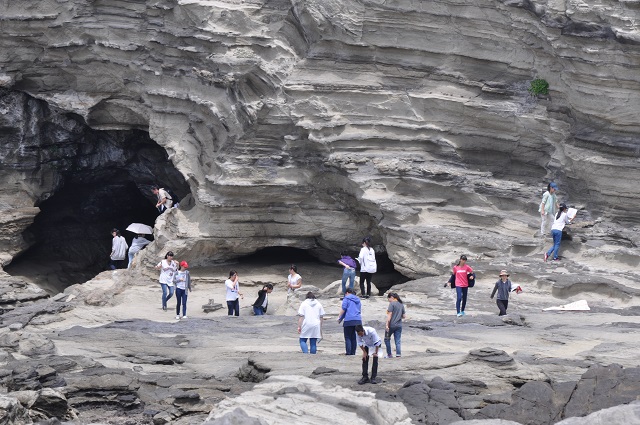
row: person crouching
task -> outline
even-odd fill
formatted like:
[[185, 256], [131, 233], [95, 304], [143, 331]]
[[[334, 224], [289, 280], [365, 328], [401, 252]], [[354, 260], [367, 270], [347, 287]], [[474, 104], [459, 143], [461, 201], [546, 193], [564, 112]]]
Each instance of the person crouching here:
[[[363, 353], [362, 362], [362, 377], [357, 383], [361, 385], [367, 383], [377, 384], [378, 353], [382, 343], [381, 339], [378, 335], [374, 328], [368, 326], [356, 325], [357, 344], [361, 348]], [[373, 358], [371, 374], [371, 379], [369, 379], [368, 371], [369, 359], [370, 354]]]

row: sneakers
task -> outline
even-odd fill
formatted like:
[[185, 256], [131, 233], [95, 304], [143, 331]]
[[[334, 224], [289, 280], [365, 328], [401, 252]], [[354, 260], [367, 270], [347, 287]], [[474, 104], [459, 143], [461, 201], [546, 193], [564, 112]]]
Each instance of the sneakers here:
[[467, 314], [463, 311], [460, 312], [462, 316], [465, 316]]
[[457, 317], [462, 317], [463, 313], [457, 313]]
[[363, 376], [358, 382], [359, 385], [362, 385], [370, 382], [368, 376]]
[[396, 355], [396, 358], [400, 358], [402, 356], [400, 355]]
[[369, 382], [372, 384], [377, 384], [378, 382], [376, 378], [371, 378]]
[[181, 317], [183, 318], [181, 319], [185, 319], [189, 318], [185, 315]]
[[546, 252], [544, 255], [544, 262], [547, 262], [549, 256]]
[[384, 359], [388, 359], [393, 358], [393, 357], [394, 356], [390, 355], [387, 354], [383, 356]]
[[163, 311], [167, 311], [167, 307], [165, 306], [162, 307]]
[[176, 320], [180, 320], [180, 316], [178, 315], [176, 315]]
[[560, 261], [560, 258], [556, 257], [557, 258], [553, 258], [553, 261]]

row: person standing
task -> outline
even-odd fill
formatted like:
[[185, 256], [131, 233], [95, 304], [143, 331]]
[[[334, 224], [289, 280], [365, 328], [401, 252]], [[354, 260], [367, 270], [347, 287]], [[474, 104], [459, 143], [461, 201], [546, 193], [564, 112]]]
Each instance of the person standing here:
[[402, 321], [405, 317], [405, 308], [400, 297], [397, 293], [393, 292], [388, 294], [389, 305], [387, 309], [387, 315], [384, 340], [386, 348], [387, 358], [392, 358], [391, 341], [391, 336], [393, 336], [396, 350], [396, 357], [401, 357], [401, 345]]
[[252, 306], [253, 308], [254, 315], [259, 316], [266, 314], [267, 309], [268, 305], [268, 296], [273, 290], [273, 285], [270, 283], [266, 283], [262, 289], [258, 291], [258, 297]]
[[[374, 248], [371, 248], [371, 240], [369, 237], [365, 237], [362, 242], [362, 247], [357, 259], [360, 264], [360, 283], [361, 295], [365, 298], [369, 298], [371, 294], [371, 280], [373, 275], [377, 270], [377, 266]], [[367, 291], [365, 293], [365, 282], [366, 286]]]
[[559, 207], [557, 200], [557, 193], [558, 187], [556, 183], [552, 182], [548, 184], [547, 191], [543, 194], [541, 202], [539, 206], [539, 211], [541, 215], [541, 236], [548, 234], [549, 230], [553, 223], [556, 212]]
[[302, 285], [302, 278], [297, 272], [297, 267], [294, 263], [290, 266], [288, 278], [287, 289], [288, 295], [292, 294], [295, 290], [299, 289]]
[[180, 309], [182, 305], [182, 318], [187, 320], [187, 300], [188, 294], [191, 290], [191, 281], [190, 274], [188, 270], [188, 264], [185, 260], [179, 263], [180, 268], [175, 277], [175, 284], [176, 288], [175, 291], [177, 304], [176, 307], [176, 319], [180, 320]]
[[[299, 318], [298, 323], [299, 342], [303, 353], [317, 354], [317, 341], [322, 338], [322, 323], [325, 312], [321, 304], [317, 301], [315, 296], [312, 292], [308, 292], [305, 299], [301, 304], [298, 313]], [[306, 344], [309, 339], [310, 347]]]
[[461, 255], [458, 264], [452, 267], [452, 272], [455, 276], [455, 283], [457, 299], [456, 300], [456, 305], [457, 317], [465, 316], [465, 311], [469, 282], [469, 275], [473, 275], [473, 270], [470, 266], [466, 264], [467, 259], [467, 255]]
[[172, 198], [164, 188], [160, 188], [156, 185], [152, 186], [152, 191], [157, 197], [157, 202], [156, 207], [161, 214], [172, 207]]
[[175, 288], [174, 283], [175, 274], [178, 269], [178, 264], [174, 259], [174, 253], [170, 250], [165, 256], [165, 258], [154, 268], [161, 270], [159, 279], [162, 289], [162, 309], [167, 312], [167, 301], [173, 296]]
[[509, 297], [509, 293], [514, 290], [512, 282], [508, 279], [509, 275], [506, 270], [501, 270], [499, 277], [500, 279], [495, 283], [494, 288], [490, 296], [492, 300], [497, 291], [496, 303], [499, 309], [499, 316], [503, 316], [507, 314], [508, 301]]
[[112, 249], [110, 255], [110, 261], [109, 266], [111, 270], [123, 268], [123, 262], [126, 256], [127, 252], [128, 246], [124, 237], [122, 237], [119, 230], [114, 227], [111, 232], [113, 238], [112, 241]]
[[567, 212], [568, 209], [565, 203], [561, 203], [551, 230], [552, 235], [553, 239], [553, 246], [545, 253], [544, 258], [545, 263], [550, 256], [555, 261], [559, 261], [558, 252], [560, 247], [562, 236], [562, 232], [566, 224], [570, 224], [573, 220], [569, 218]]
[[344, 296], [346, 292], [346, 283], [349, 279], [349, 288], [353, 289], [354, 287], [356, 273], [356, 269], [357, 265], [355, 260], [351, 256], [347, 255], [346, 251], [341, 252], [341, 259], [337, 262], [343, 267], [342, 284], [342, 295]]
[[132, 240], [132, 244], [128, 252], [128, 264], [127, 268], [130, 268], [134, 257], [136, 253], [143, 249], [147, 245], [152, 242], [148, 240], [141, 234], [137, 234], [137, 236]]
[[361, 309], [361, 300], [354, 293], [354, 291], [351, 287], [346, 290], [345, 296], [342, 302], [340, 314], [339, 313], [338, 323], [341, 323], [344, 319], [343, 330], [345, 342], [345, 355], [355, 355], [357, 346], [356, 330], [356, 326], [362, 324]]
[[[366, 383], [377, 384], [378, 358], [378, 352], [381, 345], [381, 340], [374, 328], [366, 326], [356, 325], [357, 343], [361, 349], [363, 354], [362, 361], [362, 377], [358, 382], [358, 384], [362, 385]], [[371, 378], [369, 379], [368, 371], [369, 357], [373, 357], [371, 374]]]
[[240, 306], [239, 299], [243, 298], [243, 294], [239, 290], [239, 281], [237, 272], [235, 270], [231, 270], [229, 274], [229, 278], [225, 281], [226, 293], [226, 300], [228, 308], [228, 316], [239, 316], [239, 312]]

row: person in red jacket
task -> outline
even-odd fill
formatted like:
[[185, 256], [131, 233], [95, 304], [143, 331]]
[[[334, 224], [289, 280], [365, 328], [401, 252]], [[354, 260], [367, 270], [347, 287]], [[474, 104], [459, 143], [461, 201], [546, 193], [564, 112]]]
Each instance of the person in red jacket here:
[[457, 318], [465, 315], [465, 310], [467, 298], [468, 286], [469, 288], [468, 274], [472, 274], [473, 270], [470, 266], [466, 264], [467, 259], [466, 255], [461, 255], [460, 259], [457, 265], [453, 266], [452, 272], [455, 276], [455, 282], [457, 297], [456, 304]]

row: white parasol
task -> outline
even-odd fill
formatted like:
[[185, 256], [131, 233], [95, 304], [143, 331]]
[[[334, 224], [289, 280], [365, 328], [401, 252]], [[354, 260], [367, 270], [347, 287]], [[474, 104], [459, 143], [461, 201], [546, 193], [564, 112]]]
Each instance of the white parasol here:
[[132, 223], [125, 229], [128, 231], [139, 234], [153, 234], [153, 228], [147, 225], [140, 223]]

